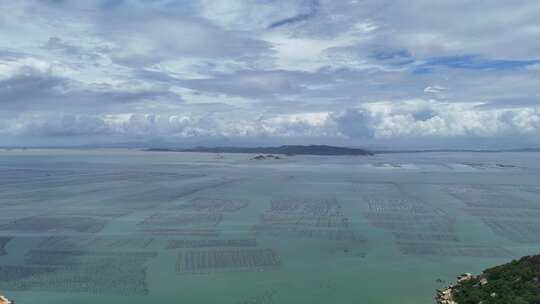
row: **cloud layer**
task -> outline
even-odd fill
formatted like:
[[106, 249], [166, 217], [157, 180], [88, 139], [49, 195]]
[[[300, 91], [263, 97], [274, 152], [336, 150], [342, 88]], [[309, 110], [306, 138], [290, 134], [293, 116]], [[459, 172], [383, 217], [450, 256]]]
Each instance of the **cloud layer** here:
[[233, 1], [195, 0], [185, 2], [128, 0], [122, 1], [23, 0], [0, 2], [0, 135], [0, 145], [90, 144], [136, 142], [164, 142], [180, 145], [201, 141], [219, 144], [225, 140], [256, 144], [288, 142], [327, 143], [380, 147], [519, 147], [540, 145], [540, 27], [535, 17], [540, 14], [540, 5], [533, 1], [476, 1], [435, 2], [423, 1], [237, 0]]

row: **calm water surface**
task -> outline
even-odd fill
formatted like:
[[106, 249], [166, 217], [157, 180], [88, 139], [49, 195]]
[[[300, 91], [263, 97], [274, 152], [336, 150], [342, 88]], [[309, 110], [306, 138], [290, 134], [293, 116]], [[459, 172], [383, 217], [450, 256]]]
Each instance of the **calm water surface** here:
[[137, 303], [308, 304], [327, 303], [384, 304], [389, 303], [411, 304], [432, 303], [435, 289], [446, 285], [460, 273], [475, 272], [520, 256], [540, 252], [540, 153], [448, 153], [392, 154], [369, 157], [286, 157], [280, 160], [250, 161], [251, 155], [162, 153], [121, 150], [2, 150], [0, 154], [0, 291], [21, 303], [116, 303]]

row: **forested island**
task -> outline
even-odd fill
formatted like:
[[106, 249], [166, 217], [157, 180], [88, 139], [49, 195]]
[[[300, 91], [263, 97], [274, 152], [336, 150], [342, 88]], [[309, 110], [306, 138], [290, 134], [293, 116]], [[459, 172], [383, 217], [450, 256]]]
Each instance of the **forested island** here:
[[341, 147], [322, 145], [283, 145], [285, 146], [273, 147], [254, 147], [250, 148], [238, 147], [198, 147], [186, 149], [151, 148], [145, 151], [162, 152], [193, 152], [216, 153], [237, 153], [260, 154], [272, 154], [295, 155], [306, 155], [337, 156], [341, 155], [362, 156], [373, 155], [373, 153], [365, 149]]
[[540, 255], [534, 256], [527, 256], [503, 265], [491, 268], [486, 270], [479, 276], [473, 276], [469, 274], [465, 274], [458, 278], [458, 282], [450, 286], [446, 289], [438, 292], [437, 303], [442, 304], [540, 304]]

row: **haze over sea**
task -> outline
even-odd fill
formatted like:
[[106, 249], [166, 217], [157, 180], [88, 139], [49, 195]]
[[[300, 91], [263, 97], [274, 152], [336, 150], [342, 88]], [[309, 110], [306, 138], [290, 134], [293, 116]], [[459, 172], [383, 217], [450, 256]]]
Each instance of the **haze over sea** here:
[[[528, 258], [492, 278], [490, 270], [480, 276], [482, 270], [540, 251], [540, 1], [329, 0], [0, 0], [0, 304], [14, 300], [19, 304], [425, 304], [451, 301], [491, 304], [539, 304], [540, 285], [534, 268], [540, 257]], [[464, 272], [477, 275], [459, 286], [449, 286]]]
[[462, 272], [478, 273], [485, 268], [540, 250], [540, 153], [425, 153], [387, 154], [364, 157], [332, 156], [286, 156], [282, 159], [250, 160], [254, 155], [232, 154], [148, 152], [132, 150], [74, 150], [0, 150], [0, 290], [19, 303], [87, 304], [92, 303], [203, 303], [244, 304], [262, 303], [299, 304], [309, 303], [414, 304], [433, 303], [434, 290], [446, 285]]

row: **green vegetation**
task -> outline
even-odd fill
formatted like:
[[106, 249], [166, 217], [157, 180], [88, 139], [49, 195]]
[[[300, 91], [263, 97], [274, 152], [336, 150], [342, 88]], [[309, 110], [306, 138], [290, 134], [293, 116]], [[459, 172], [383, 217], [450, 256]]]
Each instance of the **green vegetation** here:
[[252, 148], [242, 147], [198, 147], [190, 149], [180, 149], [154, 148], [148, 149], [145, 151], [162, 152], [193, 152], [216, 153], [243, 153], [266, 154], [300, 155], [322, 155], [326, 156], [331, 155], [352, 155], [356, 156], [365, 155], [363, 156], [373, 155], [373, 153], [364, 149], [340, 147], [321, 145], [311, 145], [307, 146], [299, 145], [284, 145], [286, 146], [272, 147], [256, 147]]
[[453, 299], [459, 304], [540, 304], [540, 255], [525, 257], [507, 264], [485, 270], [483, 274], [458, 284], [453, 290]]

